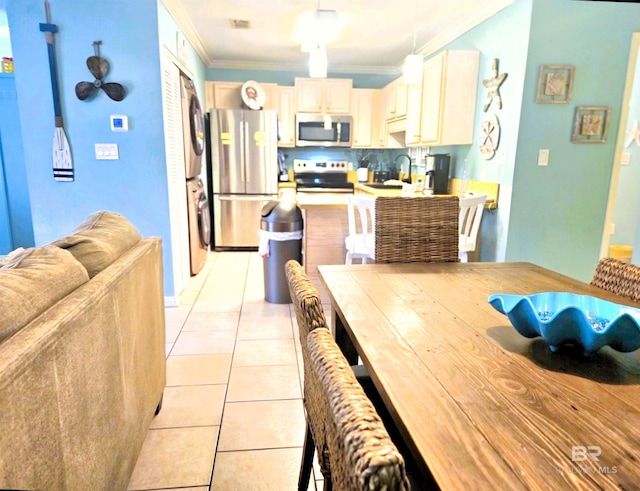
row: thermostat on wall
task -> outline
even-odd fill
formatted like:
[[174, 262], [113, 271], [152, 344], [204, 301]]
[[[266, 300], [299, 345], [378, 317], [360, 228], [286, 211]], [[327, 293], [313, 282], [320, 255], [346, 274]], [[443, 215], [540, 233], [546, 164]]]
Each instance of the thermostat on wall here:
[[111, 126], [111, 130], [115, 132], [124, 132], [128, 131], [128, 117], [125, 115], [111, 115], [110, 118]]

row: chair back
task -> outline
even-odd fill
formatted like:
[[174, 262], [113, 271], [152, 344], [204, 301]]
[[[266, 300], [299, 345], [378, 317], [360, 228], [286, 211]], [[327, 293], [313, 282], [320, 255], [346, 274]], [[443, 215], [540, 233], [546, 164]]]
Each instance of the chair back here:
[[483, 195], [464, 197], [460, 199], [459, 222], [459, 251], [464, 252], [475, 251], [476, 247], [477, 238], [483, 214], [485, 202], [487, 198], [486, 194], [481, 194]]
[[[345, 259], [345, 264], [351, 264], [354, 258], [360, 258], [364, 264], [369, 259], [374, 259], [375, 253], [375, 197], [354, 195], [347, 195], [347, 202], [348, 221], [349, 229], [349, 234], [345, 239], [345, 247], [347, 251]], [[359, 226], [355, 214], [357, 208], [359, 219]]]
[[459, 198], [455, 196], [448, 197], [380, 197], [376, 198], [375, 215], [376, 224], [375, 235], [375, 257], [377, 263], [440, 262], [458, 262], [458, 241]]
[[636, 302], [640, 302], [640, 267], [611, 258], [603, 258], [599, 262], [596, 268], [595, 275], [590, 284], [595, 286], [630, 299]]
[[309, 334], [307, 343], [309, 351], [311, 370], [310, 376], [309, 405], [317, 408], [317, 413], [322, 414], [325, 424], [332, 486], [334, 490], [356, 491], [367, 490], [409, 491], [410, 487], [406, 473], [404, 459], [391, 439], [372, 403], [366, 396], [347, 361], [328, 330], [316, 329]]
[[307, 341], [308, 335], [315, 330], [329, 331], [318, 291], [304, 271], [301, 265], [295, 260], [289, 260], [285, 265], [285, 272], [298, 327], [303, 363], [304, 380], [303, 385], [303, 400], [307, 415], [308, 422], [318, 454], [318, 462], [323, 476], [329, 476], [329, 460], [324, 421], [317, 405], [308, 404], [314, 398], [309, 395], [311, 374]]
[[[347, 202], [349, 235], [354, 235], [359, 233], [363, 235], [363, 239], [366, 243], [366, 236], [375, 232], [375, 197], [350, 194], [347, 197]], [[360, 221], [359, 231], [356, 224], [355, 213], [355, 209], [357, 209]]]

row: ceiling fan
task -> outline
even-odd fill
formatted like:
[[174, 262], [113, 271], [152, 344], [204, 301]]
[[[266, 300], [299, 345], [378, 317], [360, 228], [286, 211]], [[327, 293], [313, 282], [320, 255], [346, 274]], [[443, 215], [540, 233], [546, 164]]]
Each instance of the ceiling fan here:
[[125, 89], [120, 83], [106, 83], [102, 81], [109, 69], [109, 62], [100, 56], [99, 48], [101, 41], [93, 41], [94, 51], [94, 56], [90, 56], [87, 60], [87, 66], [90, 72], [95, 78], [94, 82], [80, 82], [76, 85], [75, 90], [77, 96], [80, 100], [84, 100], [94, 96], [98, 88], [103, 89], [106, 94], [114, 101], [122, 101], [125, 96]]

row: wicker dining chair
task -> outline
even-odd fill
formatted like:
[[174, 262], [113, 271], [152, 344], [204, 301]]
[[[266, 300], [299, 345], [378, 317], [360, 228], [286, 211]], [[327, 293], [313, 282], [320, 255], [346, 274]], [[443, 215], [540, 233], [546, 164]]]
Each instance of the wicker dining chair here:
[[306, 404], [323, 420], [329, 459], [330, 478], [325, 477], [324, 489], [330, 491], [363, 491], [368, 490], [407, 491], [411, 489], [405, 468], [404, 458], [392, 441], [379, 415], [356, 379], [350, 366], [328, 330], [316, 329], [309, 333], [307, 344], [309, 350], [310, 370]]
[[314, 445], [317, 452], [320, 470], [326, 480], [330, 482], [329, 458], [322, 415], [316, 406], [309, 407], [308, 402], [308, 381], [311, 377], [307, 337], [309, 333], [316, 329], [322, 329], [329, 332], [319, 293], [304, 271], [301, 265], [296, 260], [289, 260], [285, 265], [285, 272], [298, 326], [303, 362], [304, 381], [303, 386], [303, 400], [307, 416], [307, 422], [298, 487], [299, 491], [307, 491], [309, 481], [313, 463]]
[[640, 267], [611, 258], [603, 258], [598, 263], [591, 285], [601, 288], [608, 291], [628, 298], [636, 302], [640, 302]]
[[458, 229], [459, 213], [459, 199], [456, 195], [449, 197], [377, 197], [375, 209], [376, 221], [375, 236], [375, 263], [445, 262], [459, 262], [459, 233]]

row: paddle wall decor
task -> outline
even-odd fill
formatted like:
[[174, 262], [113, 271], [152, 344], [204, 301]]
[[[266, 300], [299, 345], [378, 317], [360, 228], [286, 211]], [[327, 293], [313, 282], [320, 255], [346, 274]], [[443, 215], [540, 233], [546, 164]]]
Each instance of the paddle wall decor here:
[[109, 62], [100, 56], [100, 47], [101, 41], [93, 41], [94, 51], [94, 55], [89, 57], [86, 62], [88, 69], [95, 78], [94, 82], [80, 82], [76, 85], [75, 90], [78, 99], [83, 100], [93, 98], [100, 87], [112, 100], [119, 102], [123, 100], [126, 94], [125, 89], [120, 83], [104, 83], [103, 79], [109, 71]]
[[40, 31], [45, 33], [45, 37], [47, 45], [53, 99], [55, 122], [55, 130], [53, 140], [52, 153], [53, 171], [54, 179], [58, 181], [74, 181], [74, 171], [72, 157], [70, 147], [64, 130], [60, 104], [59, 89], [53, 39], [53, 33], [57, 32], [57, 26], [50, 21], [50, 10], [48, 0], [44, 1], [46, 23], [39, 23]]

